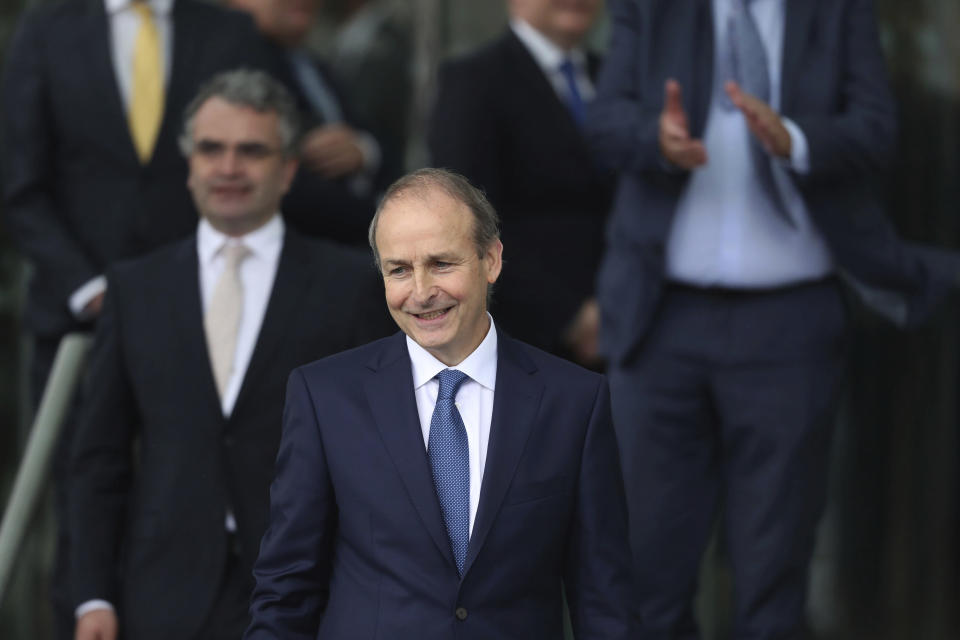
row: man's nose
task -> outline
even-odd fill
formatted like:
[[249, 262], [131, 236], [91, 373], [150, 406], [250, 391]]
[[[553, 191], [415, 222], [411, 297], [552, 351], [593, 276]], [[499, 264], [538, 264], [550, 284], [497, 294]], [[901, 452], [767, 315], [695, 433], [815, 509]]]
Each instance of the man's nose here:
[[415, 270], [413, 279], [414, 283], [414, 294], [415, 300], [419, 303], [427, 303], [435, 294], [436, 288], [432, 277], [427, 270]]
[[222, 174], [229, 175], [235, 175], [242, 169], [243, 161], [237, 150], [232, 148], [227, 148], [220, 156], [217, 168]]

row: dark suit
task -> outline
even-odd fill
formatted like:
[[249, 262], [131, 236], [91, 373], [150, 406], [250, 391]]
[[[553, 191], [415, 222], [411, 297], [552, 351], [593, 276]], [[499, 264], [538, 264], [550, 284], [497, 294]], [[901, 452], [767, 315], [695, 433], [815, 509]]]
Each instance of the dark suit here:
[[[6, 223], [15, 244], [33, 266], [23, 325], [35, 338], [31, 378], [35, 403], [39, 402], [60, 338], [69, 331], [91, 330], [91, 322], [79, 322], [68, 307], [70, 295], [117, 260], [136, 256], [193, 232], [198, 217], [186, 187], [187, 165], [177, 146], [184, 109], [203, 81], [216, 72], [238, 66], [263, 66], [267, 57], [250, 17], [193, 0], [176, 0], [172, 9], [172, 66], [166, 91], [163, 118], [151, 160], [144, 166], [136, 156], [111, 56], [110, 27], [103, 0], [67, 0], [40, 5], [24, 15], [8, 47], [2, 88], [3, 114], [3, 200]], [[62, 482], [73, 426], [67, 426], [54, 462], [58, 515], [64, 511]], [[64, 584], [62, 542], [55, 565], [54, 590]], [[62, 626], [72, 628], [72, 612], [62, 612]]]
[[260, 39], [249, 16], [192, 0], [176, 0], [172, 10], [172, 64], [161, 126], [152, 158], [142, 166], [134, 149], [111, 58], [109, 25], [102, 0], [72, 0], [43, 5], [24, 15], [8, 49], [3, 87], [3, 138], [4, 202], [9, 230], [19, 248], [35, 267], [25, 317], [26, 326], [36, 335], [54, 339], [79, 326], [66, 306], [70, 295], [116, 260], [132, 257], [191, 233], [196, 227], [196, 213], [186, 188], [187, 165], [175, 142], [182, 129], [184, 108], [204, 80], [219, 71], [243, 65], [261, 67], [268, 63]]
[[632, 638], [623, 493], [608, 405], [605, 380], [498, 333], [497, 376], [489, 444], [479, 504], [462, 579], [458, 576], [431, 474], [416, 407], [410, 359], [402, 333], [295, 370], [288, 385], [283, 434], [271, 496], [271, 521], [254, 571], [257, 582], [252, 607], [254, 620], [246, 638], [422, 639], [561, 638], [561, 580], [566, 588], [577, 639]]
[[208, 359], [202, 319], [196, 239], [190, 238], [135, 261], [121, 263], [111, 273], [106, 309], [99, 326], [71, 468], [72, 583], [75, 605], [97, 597], [117, 604], [125, 638], [190, 638], [200, 629], [218, 595], [228, 554], [224, 520], [228, 507], [236, 517], [240, 570], [248, 579], [267, 520], [269, 486], [279, 439], [284, 381], [295, 366], [368, 340], [386, 323], [376, 277], [367, 257], [287, 232], [262, 327], [231, 416], [224, 418]]
[[[562, 334], [585, 299], [593, 295], [596, 268], [599, 263], [605, 218], [610, 206], [614, 184], [612, 174], [600, 170], [593, 161], [584, 136], [538, 64], [512, 31], [467, 57], [446, 64], [440, 71], [438, 95], [427, 134], [433, 164], [459, 172], [485, 192], [501, 218], [507, 268], [498, 282], [493, 310], [504, 327], [517, 337], [545, 349], [557, 351]], [[597, 70], [599, 60], [588, 57], [591, 75]]]
[[[649, 638], [693, 638], [696, 634], [690, 608], [699, 562], [721, 497], [724, 503], [723, 536], [733, 569], [736, 597], [735, 638], [795, 638], [803, 628], [807, 566], [825, 493], [825, 467], [842, 369], [846, 315], [835, 281], [798, 282], [763, 291], [682, 287], [665, 282], [665, 254], [677, 205], [691, 174], [668, 167], [657, 140], [667, 78], [679, 81], [692, 137], [703, 139], [714, 88], [715, 39], [711, 0], [622, 0], [612, 5], [614, 39], [591, 115], [592, 138], [600, 155], [621, 173], [598, 284], [602, 349], [610, 360], [613, 409], [624, 467], [644, 626]], [[955, 282], [960, 263], [955, 255], [903, 245], [884, 216], [877, 182], [894, 155], [896, 120], [870, 0], [785, 0], [780, 112], [799, 126], [809, 145], [810, 172], [790, 174], [840, 273], [872, 287], [891, 291], [904, 302], [900, 321], [919, 322]], [[707, 149], [711, 162], [722, 162], [724, 149]]]

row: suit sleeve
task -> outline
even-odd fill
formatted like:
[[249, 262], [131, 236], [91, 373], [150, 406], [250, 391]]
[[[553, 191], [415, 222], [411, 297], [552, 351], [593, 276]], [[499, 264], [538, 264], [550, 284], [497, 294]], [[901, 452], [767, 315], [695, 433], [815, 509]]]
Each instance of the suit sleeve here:
[[495, 207], [500, 205], [501, 186], [500, 173], [500, 129], [497, 125], [495, 104], [496, 92], [484, 71], [464, 61], [444, 65], [439, 74], [438, 93], [428, 125], [427, 139], [432, 165], [455, 171], [467, 177], [474, 185], [483, 190]]
[[337, 513], [336, 504], [327, 470], [316, 410], [302, 370], [297, 368], [291, 375], [287, 387], [282, 436], [277, 460], [276, 473], [270, 492], [270, 525], [262, 540], [259, 556], [254, 568], [255, 587], [251, 606], [252, 622], [244, 637], [249, 640], [282, 638], [286, 640], [313, 639], [316, 635], [329, 592], [331, 546]]
[[53, 181], [57, 179], [58, 172], [56, 164], [57, 136], [47, 93], [53, 89], [46, 82], [43, 42], [46, 28], [41, 12], [33, 11], [25, 15], [10, 43], [2, 87], [2, 111], [3, 141], [2, 150], [4, 207], [9, 230], [21, 252], [40, 269], [49, 274], [45, 281], [56, 285], [58, 298], [66, 306], [70, 293], [100, 273], [73, 236], [55, 202]]
[[575, 521], [567, 552], [564, 581], [574, 634], [578, 640], [626, 640], [634, 638], [637, 632], [637, 619], [633, 605], [632, 558], [628, 543], [626, 502], [610, 408], [609, 390], [605, 377], [598, 385], [583, 447], [579, 479]]
[[643, 96], [640, 72], [645, 69], [643, 9], [637, 0], [618, 0], [610, 5], [612, 28], [611, 46], [597, 84], [597, 96], [589, 106], [587, 133], [594, 152], [603, 163], [618, 171], [665, 171], [666, 166], [659, 148], [659, 118], [662, 107], [662, 95]]
[[96, 598], [118, 603], [117, 568], [127, 514], [128, 493], [132, 477], [132, 442], [140, 425], [122, 353], [119, 293], [111, 277], [111, 289], [106, 297], [88, 370], [78, 428], [73, 445], [69, 479], [69, 511], [71, 538], [71, 570], [74, 605]]
[[840, 36], [844, 40], [841, 49], [842, 81], [837, 98], [838, 110], [828, 114], [787, 114], [803, 132], [809, 145], [810, 171], [808, 179], [871, 177], [890, 168], [895, 158], [896, 128], [895, 102], [889, 85], [874, 12], [872, 0], [851, 0], [845, 8]]

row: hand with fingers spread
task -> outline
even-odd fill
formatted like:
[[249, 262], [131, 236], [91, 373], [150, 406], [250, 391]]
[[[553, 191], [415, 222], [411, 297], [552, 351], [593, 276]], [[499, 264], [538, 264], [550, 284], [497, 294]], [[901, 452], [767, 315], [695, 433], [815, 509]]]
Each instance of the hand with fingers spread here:
[[728, 81], [725, 85], [726, 92], [732, 102], [745, 116], [749, 129], [771, 155], [789, 159], [792, 149], [792, 143], [789, 132], [784, 125], [778, 113], [771, 108], [767, 103], [743, 91], [736, 82]]
[[666, 81], [664, 107], [659, 120], [659, 141], [661, 153], [665, 159], [675, 166], [685, 170], [691, 170], [707, 163], [707, 152], [702, 140], [690, 138], [688, 119], [682, 103], [682, 92], [680, 84], [676, 80], [670, 79]]

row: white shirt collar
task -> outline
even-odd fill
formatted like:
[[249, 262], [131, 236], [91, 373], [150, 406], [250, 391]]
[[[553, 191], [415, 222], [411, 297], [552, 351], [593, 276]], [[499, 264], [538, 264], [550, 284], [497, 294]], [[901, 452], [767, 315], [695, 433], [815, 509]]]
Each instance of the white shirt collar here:
[[198, 228], [198, 254], [202, 264], [209, 264], [227, 243], [234, 242], [242, 242], [254, 256], [262, 255], [272, 247], [277, 246], [282, 240], [285, 228], [282, 218], [279, 214], [275, 214], [268, 222], [252, 232], [238, 238], [231, 237], [215, 229], [205, 218], [201, 218]]
[[[156, 15], [163, 16], [169, 15], [173, 9], [174, 0], [147, 0], [152, 12]], [[107, 14], [114, 14], [131, 7], [134, 0], [104, 0]]]
[[492, 317], [488, 312], [487, 316], [490, 320], [490, 326], [485, 337], [478, 347], [460, 363], [453, 367], [449, 367], [437, 359], [407, 335], [406, 339], [409, 355], [411, 360], [414, 384], [415, 389], [419, 388], [433, 379], [441, 371], [448, 368], [454, 368], [466, 374], [470, 378], [491, 391], [495, 389], [497, 362], [497, 335]]
[[549, 72], [556, 72], [565, 58], [569, 57], [577, 68], [584, 69], [586, 57], [581, 47], [565, 51], [558, 46], [524, 20], [517, 18], [512, 18], [509, 26], [529, 51], [534, 59], [540, 67]]

